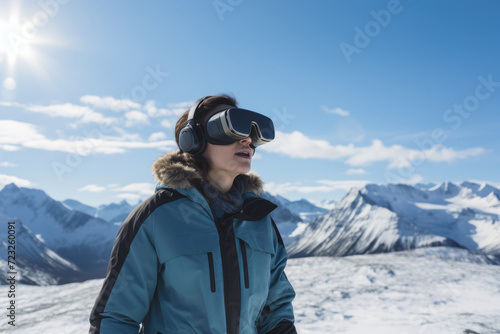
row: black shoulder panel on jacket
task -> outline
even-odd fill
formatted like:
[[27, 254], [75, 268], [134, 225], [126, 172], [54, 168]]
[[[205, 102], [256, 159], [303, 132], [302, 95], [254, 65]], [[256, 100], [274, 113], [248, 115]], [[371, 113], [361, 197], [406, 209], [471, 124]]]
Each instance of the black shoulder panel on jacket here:
[[240, 213], [239, 213], [234, 217], [236, 218], [251, 221], [257, 221], [262, 219], [276, 209], [277, 205], [267, 200], [260, 198], [252, 198], [244, 200], [243, 206]]
[[98, 334], [100, 331], [100, 325], [102, 317], [100, 313], [104, 311], [107, 302], [123, 264], [129, 252], [131, 243], [145, 220], [159, 207], [164, 204], [177, 200], [185, 196], [174, 190], [163, 189], [155, 193], [135, 208], [129, 215], [121, 227], [115, 240], [108, 266], [108, 272], [98, 297], [92, 310], [90, 317], [90, 334]]
[[297, 332], [293, 322], [287, 320], [283, 320], [272, 330], [269, 332], [266, 333], [268, 334], [297, 334]]
[[281, 236], [279, 231], [277, 227], [277, 226], [271, 216], [271, 221], [273, 226], [278, 239], [279, 244], [280, 244], [284, 246], [284, 243]]

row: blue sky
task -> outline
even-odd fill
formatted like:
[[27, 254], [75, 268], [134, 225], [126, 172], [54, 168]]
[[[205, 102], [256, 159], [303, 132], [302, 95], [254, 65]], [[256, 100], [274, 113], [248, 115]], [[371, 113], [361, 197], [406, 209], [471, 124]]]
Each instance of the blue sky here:
[[161, 154], [174, 150], [173, 127], [179, 115], [201, 96], [225, 93], [235, 96], [242, 107], [266, 114], [275, 121], [277, 140], [258, 149], [251, 168], [262, 176], [268, 190], [293, 200], [303, 198], [314, 200], [338, 199], [352, 186], [361, 186], [367, 183], [403, 182], [407, 183], [478, 180], [499, 184], [500, 104], [500, 3], [493, 1], [261, 1], [237, 0], [203, 1], [122, 1], [42, 0], [1, 2], [0, 10], [0, 187], [13, 181], [19, 185], [42, 189], [58, 200], [72, 198], [93, 205], [127, 200], [133, 204], [151, 194], [155, 183], [149, 167]]

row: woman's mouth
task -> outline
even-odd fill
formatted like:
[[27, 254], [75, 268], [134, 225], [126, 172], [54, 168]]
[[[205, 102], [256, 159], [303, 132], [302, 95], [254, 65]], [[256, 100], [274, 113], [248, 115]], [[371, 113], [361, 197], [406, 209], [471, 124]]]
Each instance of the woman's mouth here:
[[242, 152], [238, 152], [234, 155], [236, 155], [243, 158], [247, 159], [251, 159], [251, 155], [250, 152], [246, 151], [240, 151]]

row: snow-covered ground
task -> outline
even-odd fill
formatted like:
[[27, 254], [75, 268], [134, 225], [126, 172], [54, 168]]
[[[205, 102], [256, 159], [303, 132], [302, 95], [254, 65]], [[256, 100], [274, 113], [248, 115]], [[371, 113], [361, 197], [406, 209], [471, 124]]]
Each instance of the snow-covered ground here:
[[344, 257], [314, 257], [290, 260], [287, 269], [288, 276], [297, 293], [294, 305], [298, 330], [300, 334], [319, 333], [382, 333], [386, 334], [425, 333], [447, 334], [452, 333], [500, 333], [500, 266], [484, 264], [483, 256], [470, 256], [466, 250], [442, 248], [428, 248], [410, 251], [371, 255], [359, 255]]
[[[21, 285], [16, 285], [16, 316], [15, 327], [8, 325], [5, 308], [2, 307], [2, 320], [0, 324], [0, 333], [45, 334], [53, 333], [62, 334], [67, 334], [88, 333], [89, 325], [88, 316], [102, 284], [102, 279], [98, 279], [79, 283], [72, 283], [64, 285], [41, 286]], [[2, 293], [0, 301], [2, 306], [8, 305], [7, 293]], [[5, 285], [1, 287], [4, 291], [8, 288]]]
[[[296, 317], [296, 326], [300, 334], [319, 333], [382, 333], [386, 334], [423, 333], [500, 333], [500, 266], [486, 264], [487, 260], [483, 255], [472, 255], [464, 249], [430, 248], [411, 251], [370, 255], [358, 255], [340, 258], [318, 257], [289, 259], [287, 274], [297, 293], [294, 305]], [[42, 334], [46, 333], [71, 334], [88, 333], [88, 317], [103, 280], [91, 280], [81, 283], [74, 283], [58, 286], [38, 286], [18, 285], [16, 303], [18, 310], [15, 328], [7, 325], [4, 306], [0, 323], [0, 333]], [[7, 305], [7, 293], [1, 292], [0, 305]]]

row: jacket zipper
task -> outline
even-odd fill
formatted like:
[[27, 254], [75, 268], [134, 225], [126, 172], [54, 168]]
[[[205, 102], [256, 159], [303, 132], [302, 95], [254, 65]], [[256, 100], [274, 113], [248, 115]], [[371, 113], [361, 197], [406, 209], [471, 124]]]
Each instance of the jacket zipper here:
[[226, 332], [229, 334], [234, 334], [239, 333], [239, 325], [241, 305], [241, 299], [240, 280], [238, 258], [236, 243], [233, 227], [233, 218], [226, 218], [224, 219], [216, 219], [215, 222], [219, 232], [220, 238], [219, 243], [220, 243], [223, 274], [224, 296], [224, 300], [226, 315]]
[[240, 245], [242, 256], [243, 262], [244, 276], [244, 280], [245, 288], [248, 289], [249, 287], [249, 276], [247, 258], [246, 251], [246, 247], [244, 241], [240, 239]]
[[[202, 189], [200, 192], [207, 202], [211, 210], [215, 225], [219, 234], [219, 246], [221, 251], [223, 290], [226, 320], [226, 333], [231, 334], [239, 333], [239, 325], [241, 305], [241, 296], [238, 258], [236, 246], [236, 242], [233, 227], [233, 218], [219, 219], [210, 204], [210, 200], [204, 194]], [[213, 262], [213, 253], [212, 260]]]
[[211, 292], [216, 292], [215, 276], [214, 269], [213, 254], [212, 252], [208, 252], [208, 259], [210, 276], [210, 280]]

